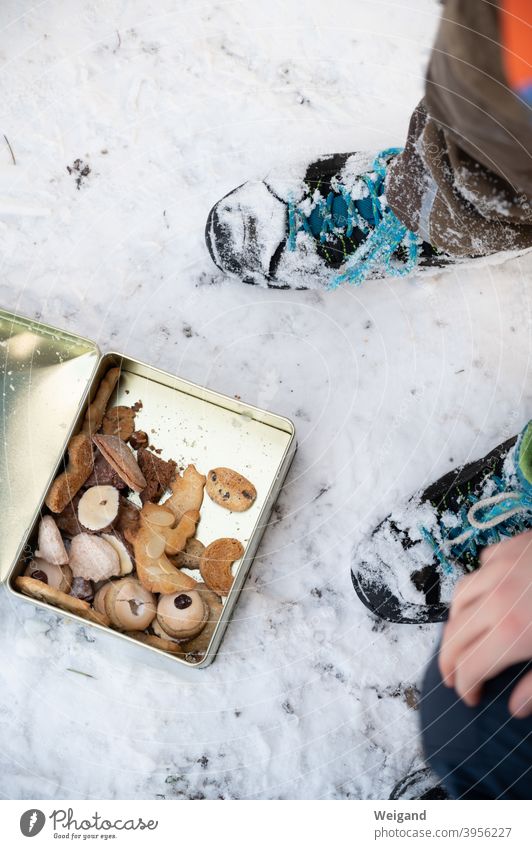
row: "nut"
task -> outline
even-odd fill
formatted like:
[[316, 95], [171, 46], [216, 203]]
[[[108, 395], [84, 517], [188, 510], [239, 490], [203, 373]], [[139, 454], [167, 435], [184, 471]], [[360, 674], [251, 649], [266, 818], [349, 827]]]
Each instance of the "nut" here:
[[39, 527], [38, 536], [38, 548], [35, 553], [36, 557], [41, 558], [51, 564], [60, 566], [68, 563], [68, 555], [59, 529], [53, 517], [49, 515], [42, 517]]
[[147, 448], [149, 442], [149, 438], [146, 432], [139, 430], [133, 432], [129, 438], [129, 443], [132, 448], [137, 451], [143, 448]]
[[62, 566], [48, 562], [36, 556], [25, 570], [24, 575], [47, 584], [52, 588], [58, 589], [67, 594], [70, 590], [72, 579], [72, 573], [68, 566]]
[[105, 610], [115, 628], [127, 630], [142, 631], [150, 625], [156, 614], [156, 599], [139, 581], [133, 578], [124, 578], [111, 584], [104, 597]]
[[123, 576], [130, 574], [133, 570], [134, 566], [130, 555], [124, 542], [117, 535], [103, 533], [102, 538], [112, 546], [118, 554], [120, 565], [120, 574]]
[[206, 548], [200, 561], [200, 570], [202, 578], [209, 589], [221, 596], [227, 596], [233, 583], [232, 564], [243, 556], [244, 549], [241, 543], [235, 539], [223, 538], [214, 541]]
[[141, 492], [146, 486], [146, 480], [140, 469], [138, 464], [131, 450], [127, 444], [117, 436], [107, 435], [94, 435], [93, 441], [107, 461], [130, 488], [137, 492]]
[[118, 490], [111, 486], [102, 486], [98, 485], [87, 489], [81, 497], [78, 506], [78, 517], [81, 524], [86, 528], [92, 531], [97, 531], [108, 527], [116, 518], [118, 514], [119, 504], [119, 494]]
[[119, 557], [115, 549], [106, 541], [96, 536], [85, 533], [81, 533], [75, 536], [72, 540], [70, 551], [70, 567], [74, 577], [82, 577], [96, 582], [120, 575], [120, 564]]

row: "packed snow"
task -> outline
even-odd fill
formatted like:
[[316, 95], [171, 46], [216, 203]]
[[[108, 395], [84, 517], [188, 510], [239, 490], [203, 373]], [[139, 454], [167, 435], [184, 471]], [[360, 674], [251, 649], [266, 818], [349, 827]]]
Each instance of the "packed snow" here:
[[384, 798], [403, 775], [422, 764], [416, 704], [425, 665], [438, 640], [439, 626], [394, 626], [377, 620], [358, 602], [349, 577], [352, 553], [364, 535], [411, 493], [458, 464], [478, 457], [520, 429], [530, 415], [530, 257], [491, 268], [459, 268], [432, 280], [390, 280], [332, 292], [271, 292], [225, 279], [212, 264], [203, 242], [204, 223], [212, 203], [249, 178], [261, 179], [275, 166], [340, 151], [375, 151], [403, 142], [410, 113], [418, 100], [440, 6], [431, 0], [281, 0], [159, 0], [72, 0], [68, 3], [4, 0], [1, 10], [3, 99], [0, 144], [0, 305], [95, 339], [102, 350], [120, 350], [173, 373], [293, 418], [300, 448], [219, 655], [211, 668], [184, 672], [168, 664], [154, 666], [148, 654], [0, 592], [1, 793], [8, 798], [255, 798]]

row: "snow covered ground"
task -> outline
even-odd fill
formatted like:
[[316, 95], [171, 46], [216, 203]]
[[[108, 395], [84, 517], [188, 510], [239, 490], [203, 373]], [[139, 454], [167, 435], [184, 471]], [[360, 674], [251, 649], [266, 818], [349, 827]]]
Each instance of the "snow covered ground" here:
[[15, 798], [384, 798], [401, 775], [421, 763], [415, 695], [439, 628], [398, 627], [376, 622], [360, 604], [348, 578], [351, 554], [361, 536], [402, 497], [466, 459], [476, 457], [520, 427], [531, 415], [530, 257], [487, 270], [458, 270], [433, 281], [395, 280], [329, 294], [266, 292], [225, 280], [211, 264], [203, 242], [204, 221], [211, 204], [232, 187], [292, 157], [402, 143], [410, 111], [418, 99], [439, 9], [433, 0], [204, 0], [47, 0], [4, 0], [1, 11], [2, 127], [16, 159], [0, 134], [0, 304], [95, 339], [102, 349], [121, 350], [170, 371], [295, 419], [300, 450], [216, 663], [209, 669], [188, 673], [150, 666], [141, 652], [0, 594], [0, 793]]

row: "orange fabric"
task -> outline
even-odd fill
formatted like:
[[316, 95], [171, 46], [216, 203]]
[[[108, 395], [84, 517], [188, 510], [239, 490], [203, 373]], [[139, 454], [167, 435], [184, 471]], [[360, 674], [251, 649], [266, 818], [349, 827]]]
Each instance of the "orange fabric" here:
[[511, 87], [518, 91], [527, 90], [532, 84], [532, 0], [501, 0], [500, 4], [501, 24], [501, 33], [503, 60], [506, 76]]

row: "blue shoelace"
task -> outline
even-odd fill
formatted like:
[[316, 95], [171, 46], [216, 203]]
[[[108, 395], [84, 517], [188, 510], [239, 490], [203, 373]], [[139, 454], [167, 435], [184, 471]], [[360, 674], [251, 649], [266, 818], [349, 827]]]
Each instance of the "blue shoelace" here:
[[421, 534], [431, 547], [446, 574], [451, 574], [456, 570], [452, 560], [463, 560], [465, 555], [470, 555], [476, 559], [481, 548], [499, 542], [504, 538], [512, 537], [532, 528], [532, 485], [522, 477], [518, 469], [517, 476], [519, 489], [515, 490], [508, 490], [508, 481], [494, 475], [491, 479], [494, 486], [494, 492], [491, 496], [479, 500], [472, 494], [459, 511], [457, 524], [449, 528], [440, 518], [437, 533], [432, 533], [425, 527], [420, 528]]
[[[288, 220], [289, 226], [288, 249], [295, 252], [298, 232], [305, 231], [325, 245], [330, 236], [340, 235], [350, 238], [355, 227], [366, 235], [365, 239], [347, 259], [347, 268], [331, 280], [328, 288], [333, 289], [345, 282], [357, 285], [363, 282], [375, 268], [382, 265], [387, 274], [397, 277], [408, 276], [416, 266], [419, 258], [419, 237], [405, 227], [388, 207], [384, 207], [382, 201], [387, 162], [390, 157], [401, 153], [402, 148], [389, 148], [377, 154], [372, 167], [372, 173], [360, 175], [368, 190], [367, 196], [354, 201], [349, 190], [338, 182], [335, 191], [330, 191], [326, 197], [320, 196], [315, 201], [311, 213], [307, 213], [290, 198], [288, 202]], [[392, 264], [393, 253], [402, 245], [408, 250], [406, 262]]]

